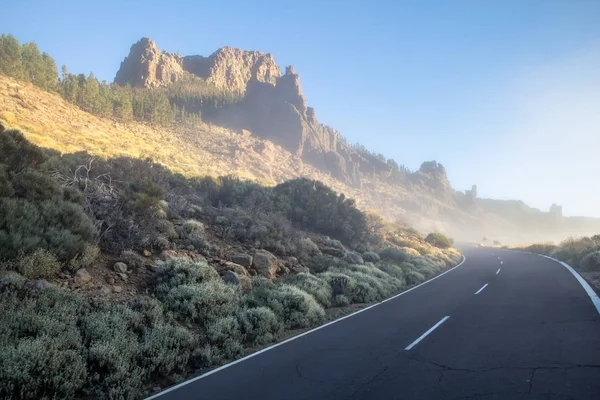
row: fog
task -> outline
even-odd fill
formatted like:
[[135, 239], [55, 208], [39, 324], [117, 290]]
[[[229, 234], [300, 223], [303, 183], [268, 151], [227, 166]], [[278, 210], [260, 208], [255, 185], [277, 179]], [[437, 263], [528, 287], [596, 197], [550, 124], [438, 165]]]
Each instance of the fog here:
[[600, 197], [600, 187], [597, 183], [600, 167], [598, 160], [598, 149], [600, 145], [600, 73], [598, 69], [600, 62], [600, 44], [587, 50], [575, 53], [565, 59], [553, 61], [532, 70], [516, 79], [513, 87], [509, 88], [507, 98], [512, 105], [512, 117], [505, 126], [506, 134], [493, 145], [497, 156], [494, 160], [489, 160], [488, 179], [478, 183], [481, 194], [487, 197], [520, 199], [529, 205], [547, 211], [552, 203], [563, 205], [563, 215], [600, 216], [598, 201]]

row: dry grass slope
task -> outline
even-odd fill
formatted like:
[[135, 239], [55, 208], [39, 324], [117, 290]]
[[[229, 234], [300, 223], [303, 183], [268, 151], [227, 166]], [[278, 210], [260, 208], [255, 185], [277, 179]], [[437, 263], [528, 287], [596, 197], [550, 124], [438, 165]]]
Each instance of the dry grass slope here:
[[[454, 214], [457, 210], [426, 193], [422, 193], [414, 188], [408, 189], [400, 185], [392, 185], [379, 177], [363, 180], [361, 187], [353, 187], [333, 178], [330, 174], [305, 163], [299, 158], [269, 141], [260, 139], [247, 132], [235, 132], [218, 126], [201, 123], [194, 126], [177, 125], [170, 128], [160, 128], [138, 123], [123, 124], [87, 113], [57, 95], [43, 91], [31, 84], [21, 82], [0, 75], [0, 123], [22, 130], [27, 139], [40, 146], [54, 149], [64, 153], [83, 151], [102, 157], [127, 156], [138, 158], [150, 157], [155, 161], [187, 177], [196, 176], [220, 176], [230, 174], [246, 179], [255, 180], [262, 185], [274, 185], [296, 177], [305, 177], [321, 181], [331, 188], [356, 200], [358, 207], [364, 210], [374, 208], [384, 217], [410, 220], [411, 214], [419, 215], [419, 219], [409, 221], [424, 230], [442, 230], [444, 225], [439, 222], [441, 216]], [[401, 205], [403, 201], [409, 201], [411, 205], [423, 208], [422, 212], [409, 212]]]

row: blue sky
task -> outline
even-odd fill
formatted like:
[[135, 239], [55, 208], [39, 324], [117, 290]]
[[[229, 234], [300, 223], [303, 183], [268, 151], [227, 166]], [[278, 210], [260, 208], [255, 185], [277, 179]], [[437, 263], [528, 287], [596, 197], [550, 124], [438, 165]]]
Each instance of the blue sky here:
[[445, 165], [454, 188], [464, 190], [477, 183], [481, 197], [519, 199], [546, 211], [552, 203], [561, 204], [566, 215], [600, 216], [600, 161], [600, 0], [462, 1], [254, 1], [185, 1], [171, 2], [111, 0], [101, 2], [22, 0], [3, 4], [2, 32], [14, 34], [21, 42], [34, 41], [57, 60], [58, 65], [66, 64], [71, 72], [92, 72], [110, 82], [131, 45], [144, 35], [153, 38], [161, 49], [186, 55], [211, 53], [224, 45], [273, 53], [280, 66], [295, 65], [309, 104], [317, 109], [317, 117], [349, 138], [415, 169], [425, 160], [436, 160]]

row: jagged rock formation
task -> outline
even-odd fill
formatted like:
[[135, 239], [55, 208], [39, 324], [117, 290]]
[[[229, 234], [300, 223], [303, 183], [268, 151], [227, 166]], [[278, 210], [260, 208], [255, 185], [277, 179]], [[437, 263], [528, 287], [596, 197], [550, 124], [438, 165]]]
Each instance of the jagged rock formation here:
[[129, 54], [121, 64], [115, 78], [115, 83], [122, 85], [129, 84], [134, 87], [140, 87], [153, 88], [165, 85], [177, 81], [183, 74], [183, 67], [182, 69], [183, 58], [177, 55], [161, 52], [153, 41], [148, 38], [143, 38], [132, 46]]
[[361, 174], [371, 175], [381, 172], [389, 172], [389, 166], [379, 160], [370, 160], [347, 145], [336, 130], [320, 123], [313, 108], [309, 107], [303, 94], [298, 75], [293, 66], [288, 66], [282, 75], [272, 55], [253, 51], [245, 51], [228, 47], [221, 48], [208, 57], [198, 56], [181, 56], [160, 51], [152, 39], [144, 38], [131, 47], [130, 53], [122, 63], [114, 82], [121, 85], [129, 84], [135, 87], [154, 88], [167, 85], [178, 80], [185, 73], [191, 73], [218, 87], [244, 96], [240, 103], [223, 110], [218, 115], [210, 117], [214, 123], [237, 130], [245, 129], [263, 138], [270, 140], [321, 169], [329, 171], [334, 177], [355, 185], [361, 185]]
[[422, 186], [430, 189], [436, 197], [442, 200], [451, 202], [451, 204], [455, 204], [454, 190], [453, 190], [447, 177], [446, 171], [442, 164], [438, 163], [435, 161], [431, 161], [422, 163], [421, 168], [410, 176], [411, 181]]
[[245, 51], [228, 47], [221, 48], [208, 57], [195, 55], [183, 57], [179, 55], [160, 51], [154, 41], [149, 38], [143, 38], [131, 47], [129, 54], [121, 64], [120, 68], [115, 77], [115, 83], [122, 85], [129, 84], [134, 87], [153, 88], [167, 85], [176, 81], [186, 72], [193, 74], [220, 88], [224, 88], [233, 92], [243, 94], [249, 82], [254, 79], [260, 82], [265, 82], [274, 85], [281, 74], [279, 69], [271, 55], [253, 51]]

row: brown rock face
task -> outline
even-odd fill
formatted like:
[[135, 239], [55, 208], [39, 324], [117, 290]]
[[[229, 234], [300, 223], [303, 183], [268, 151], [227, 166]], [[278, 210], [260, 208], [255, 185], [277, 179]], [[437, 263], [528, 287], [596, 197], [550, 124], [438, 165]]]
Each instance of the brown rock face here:
[[265, 277], [269, 279], [274, 279], [276, 276], [276, 272], [278, 267], [277, 258], [271, 253], [266, 250], [257, 250], [254, 256], [253, 263], [254, 268], [260, 275]]
[[298, 75], [293, 66], [287, 66], [283, 76], [272, 55], [254, 51], [245, 51], [228, 47], [221, 48], [208, 57], [200, 56], [181, 56], [160, 51], [152, 40], [145, 37], [131, 47], [130, 53], [122, 63], [115, 79], [116, 84], [150, 88], [167, 85], [178, 80], [186, 73], [191, 73], [220, 88], [244, 96], [243, 100], [235, 106], [221, 110], [220, 114], [211, 117], [211, 122], [237, 130], [245, 129], [261, 137], [272, 141], [321, 169], [327, 170], [336, 178], [359, 186], [361, 171], [376, 172], [380, 167], [373, 167], [370, 161], [360, 155], [346, 144], [335, 130], [318, 122], [314, 109], [307, 106]]
[[275, 85], [276, 81], [281, 75], [279, 68], [276, 64], [272, 55], [254, 51], [245, 51], [229, 47], [225, 47], [218, 50], [209, 57], [197, 56], [188, 56], [183, 58], [183, 69], [200, 77], [220, 88], [226, 89], [236, 93], [245, 93], [248, 83], [252, 80]]
[[154, 42], [148, 38], [143, 38], [132, 46], [129, 54], [121, 64], [115, 78], [115, 83], [122, 85], [129, 84], [134, 87], [141, 87], [152, 88], [162, 86], [176, 81], [183, 75], [182, 58], [179, 56], [160, 51]]
[[225, 47], [218, 50], [209, 57], [197, 56], [190, 56], [182, 57], [178, 55], [160, 51], [155, 43], [150, 38], [143, 38], [131, 47], [129, 54], [121, 64], [120, 68], [115, 77], [115, 83], [122, 85], [130, 84], [135, 87], [153, 88], [167, 85], [176, 81], [186, 72], [191, 73], [218, 87], [237, 93], [245, 93], [248, 82], [252, 79], [274, 85], [281, 74], [279, 69], [271, 55], [255, 51], [247, 51]]

